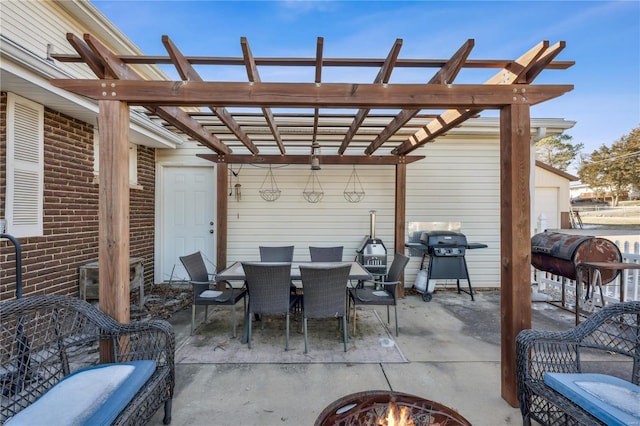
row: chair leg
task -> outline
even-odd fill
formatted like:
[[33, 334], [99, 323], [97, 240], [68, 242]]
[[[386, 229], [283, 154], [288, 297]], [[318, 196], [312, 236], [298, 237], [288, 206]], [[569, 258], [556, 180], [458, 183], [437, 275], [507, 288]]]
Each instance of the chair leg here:
[[236, 313], [235, 304], [233, 304], [232, 307], [232, 319], [233, 337], [235, 338], [237, 337], [236, 322]]
[[354, 336], [356, 333], [356, 312], [357, 306], [354, 300], [353, 307], [353, 330]]
[[390, 312], [389, 305], [387, 305], [387, 321], [389, 325], [390, 323]]
[[397, 311], [397, 307], [398, 306], [394, 305], [395, 323], [396, 332], [396, 336], [400, 335], [399, 334], [398, 324]]
[[287, 311], [286, 316], [286, 337], [285, 350], [288, 351], [289, 347], [289, 336], [290, 320], [290, 316], [289, 311]]
[[307, 317], [303, 318], [303, 323], [304, 339], [304, 343], [305, 347], [304, 352], [305, 354], [308, 353], [308, 344], [307, 325]]
[[191, 335], [195, 334], [194, 333], [195, 314], [196, 312], [196, 305], [192, 305], [192, 310], [191, 327]]
[[343, 323], [343, 334], [344, 348], [344, 352], [347, 352], [348, 335], [347, 330], [347, 326], [346, 315], [342, 317]]
[[247, 314], [248, 322], [248, 339], [247, 337], [248, 348], [251, 349], [252, 347], [251, 343], [252, 335], [252, 317], [250, 313], [248, 316]]
[[205, 305], [205, 312], [204, 321], [203, 321], [205, 324], [208, 318], [208, 305]]

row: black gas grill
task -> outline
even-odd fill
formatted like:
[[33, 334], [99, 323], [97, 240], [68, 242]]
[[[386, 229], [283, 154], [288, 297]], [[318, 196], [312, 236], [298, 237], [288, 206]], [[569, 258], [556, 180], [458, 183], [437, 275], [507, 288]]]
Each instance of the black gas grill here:
[[[456, 279], [458, 292], [464, 292], [470, 295], [472, 302], [474, 298], [465, 257], [466, 249], [484, 248], [488, 246], [486, 244], [476, 243], [468, 243], [465, 234], [449, 231], [432, 231], [430, 232], [423, 232], [420, 237], [420, 243], [407, 243], [406, 246], [415, 249], [421, 250], [423, 253], [420, 270], [424, 270], [426, 265], [427, 275], [426, 287], [423, 293], [423, 300], [427, 301], [431, 300], [431, 292], [429, 289], [429, 284], [430, 280], [442, 279]], [[468, 291], [460, 288], [460, 279], [465, 279], [468, 283]]]

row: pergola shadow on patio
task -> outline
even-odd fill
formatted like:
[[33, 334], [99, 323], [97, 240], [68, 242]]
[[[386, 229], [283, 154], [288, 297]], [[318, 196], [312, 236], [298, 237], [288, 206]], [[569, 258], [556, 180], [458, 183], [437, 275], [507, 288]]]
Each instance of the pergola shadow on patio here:
[[[130, 106], [142, 106], [154, 118], [161, 120], [170, 128], [199, 142], [215, 153], [203, 156], [218, 163], [218, 193], [224, 193], [228, 185], [228, 165], [241, 163], [286, 164], [309, 164], [314, 156], [323, 164], [343, 164], [396, 165], [394, 251], [404, 251], [407, 164], [423, 157], [408, 154], [486, 109], [500, 110], [501, 242], [501, 354], [500, 363], [502, 396], [513, 406], [517, 405], [515, 375], [515, 337], [519, 331], [531, 326], [530, 263], [530, 106], [562, 95], [573, 89], [573, 85], [532, 85], [535, 78], [546, 69], [566, 69], [574, 63], [553, 61], [566, 45], [562, 42], [551, 45], [545, 40], [514, 60], [469, 60], [475, 42], [469, 39], [447, 60], [398, 58], [402, 41], [397, 39], [385, 59], [327, 58], [323, 56], [324, 40], [318, 37], [315, 58], [255, 58], [245, 37], [241, 39], [242, 58], [186, 57], [167, 36], [161, 37], [168, 56], [122, 56], [110, 51], [93, 36], [85, 33], [83, 39], [69, 33], [67, 39], [78, 55], [53, 55], [59, 61], [85, 63], [97, 75], [95, 80], [61, 79], [51, 81], [53, 85], [99, 101], [100, 152], [99, 275], [100, 308], [119, 321], [129, 321], [129, 289], [109, 283], [128, 282], [129, 266], [128, 128]], [[379, 70], [372, 84], [324, 82], [321, 72], [328, 67], [367, 67]], [[315, 71], [313, 82], [262, 82], [259, 67], [310, 67]], [[247, 78], [235, 82], [207, 82], [195, 70], [194, 65], [233, 65], [245, 68]], [[217, 201], [217, 268], [225, 268], [227, 260], [227, 198], [219, 197]], [[181, 77], [180, 81], [144, 81], [135, 71], [135, 64], [173, 64]], [[427, 83], [391, 83], [391, 71], [401, 67], [438, 69]], [[459, 72], [466, 68], [497, 68], [498, 72], [482, 84], [454, 84]], [[258, 114], [231, 113], [229, 107], [258, 108]], [[212, 113], [188, 111], [180, 107], [208, 107]], [[334, 120], [346, 118], [350, 125], [338, 128]], [[368, 119], [383, 123], [373, 133]], [[274, 112], [274, 108], [292, 110], [295, 114]], [[316, 149], [321, 138], [323, 155], [319, 156]], [[345, 116], [336, 110], [354, 110]], [[426, 125], [415, 124], [427, 118]]]

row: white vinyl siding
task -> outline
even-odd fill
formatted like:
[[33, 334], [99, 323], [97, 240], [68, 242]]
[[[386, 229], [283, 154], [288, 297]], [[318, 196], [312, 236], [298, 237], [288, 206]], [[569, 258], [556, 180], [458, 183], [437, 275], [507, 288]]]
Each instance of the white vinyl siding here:
[[44, 128], [44, 106], [9, 93], [7, 99], [7, 180], [6, 205], [7, 233], [17, 237], [40, 236], [43, 232], [43, 190], [44, 168], [43, 164]]
[[[274, 166], [272, 170], [278, 186], [282, 192], [279, 200], [268, 202], [260, 198], [259, 191], [268, 169], [244, 164], [237, 177], [232, 177], [230, 189], [218, 196], [229, 196], [228, 235], [228, 262], [259, 259], [258, 245], [295, 245], [294, 260], [309, 260], [309, 245], [327, 246], [344, 245], [343, 260], [354, 260], [356, 251], [363, 238], [369, 234], [370, 210], [376, 210], [376, 237], [381, 238], [388, 248], [390, 257], [393, 248], [394, 192], [395, 166], [360, 166], [356, 169], [366, 194], [360, 203], [351, 203], [346, 200], [343, 193], [352, 172], [352, 167], [322, 165], [318, 177], [325, 195], [319, 203], [308, 203], [302, 196], [310, 171], [309, 166], [292, 165], [284, 167]], [[228, 195], [235, 190], [235, 183], [241, 183], [241, 201], [236, 201], [235, 195]], [[238, 173], [239, 165], [232, 165], [233, 171]]]
[[[469, 242], [487, 243], [488, 248], [468, 250], [465, 256], [473, 288], [494, 288], [500, 286], [500, 185], [499, 140], [492, 138], [465, 138], [460, 136], [439, 138], [437, 142], [428, 144], [415, 153], [427, 156], [422, 160], [408, 165], [406, 222], [460, 222], [461, 230]], [[405, 286], [411, 287], [415, 281], [415, 275], [420, 266], [420, 257], [412, 257], [405, 273]], [[439, 280], [438, 285], [456, 285], [455, 280]], [[463, 280], [460, 285], [464, 287], [468, 284]]]

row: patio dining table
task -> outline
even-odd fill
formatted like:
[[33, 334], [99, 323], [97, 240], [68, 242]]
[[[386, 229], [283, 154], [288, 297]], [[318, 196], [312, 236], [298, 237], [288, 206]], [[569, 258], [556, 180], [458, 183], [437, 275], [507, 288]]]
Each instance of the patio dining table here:
[[[291, 280], [301, 280], [300, 265], [311, 265], [320, 267], [324, 266], [327, 267], [336, 266], [344, 264], [351, 264], [351, 270], [349, 274], [349, 280], [371, 280], [372, 276], [358, 261], [352, 261], [348, 262], [291, 262]], [[234, 263], [224, 270], [216, 274], [215, 282], [230, 281], [245, 281], [245, 275], [242, 266], [242, 262], [234, 262]], [[261, 262], [265, 264], [269, 262]]]
[[[291, 262], [291, 280], [301, 280], [300, 265], [311, 265], [321, 267], [323, 266], [328, 267], [347, 264], [351, 264], [351, 269], [348, 278], [350, 280], [372, 280], [372, 276], [358, 261], [340, 262], [305, 262]], [[242, 267], [242, 262], [238, 261], [233, 263], [227, 268], [215, 275], [215, 282], [232, 281], [243, 281], [246, 279], [244, 271]], [[248, 322], [245, 316], [244, 334], [243, 332], [242, 343], [247, 343], [248, 337]], [[265, 264], [270, 262], [261, 262]]]

